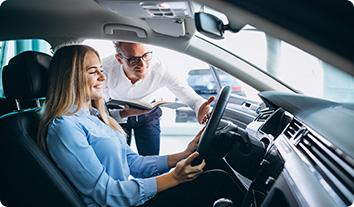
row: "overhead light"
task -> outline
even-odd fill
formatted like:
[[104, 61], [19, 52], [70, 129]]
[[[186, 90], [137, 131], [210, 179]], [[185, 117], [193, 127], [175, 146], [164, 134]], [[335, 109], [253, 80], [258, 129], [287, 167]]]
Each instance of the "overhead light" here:
[[150, 17], [157, 17], [155, 18], [162, 17], [171, 17], [169, 18], [187, 17], [185, 16], [191, 17], [192, 15], [191, 9], [188, 2], [186, 1], [180, 1], [176, 2], [140, 2], [141, 7], [149, 14], [152, 16]]

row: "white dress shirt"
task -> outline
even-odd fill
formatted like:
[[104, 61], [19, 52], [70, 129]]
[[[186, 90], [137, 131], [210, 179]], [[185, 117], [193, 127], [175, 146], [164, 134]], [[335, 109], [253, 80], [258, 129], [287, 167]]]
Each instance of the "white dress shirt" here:
[[[157, 98], [152, 94], [157, 90], [163, 87], [167, 87], [175, 96], [194, 110], [197, 114], [200, 107], [206, 100], [199, 96], [186, 82], [179, 79], [170, 74], [157, 58], [152, 58], [150, 65], [145, 74], [145, 77], [133, 84], [131, 82], [124, 73], [122, 65], [118, 63], [114, 55], [105, 58], [102, 62], [106, 77], [105, 86], [105, 99], [107, 100], [111, 99], [132, 100], [140, 100], [146, 102], [150, 102]], [[118, 122], [124, 122], [124, 119], [121, 119], [119, 111], [115, 111], [111, 114]]]

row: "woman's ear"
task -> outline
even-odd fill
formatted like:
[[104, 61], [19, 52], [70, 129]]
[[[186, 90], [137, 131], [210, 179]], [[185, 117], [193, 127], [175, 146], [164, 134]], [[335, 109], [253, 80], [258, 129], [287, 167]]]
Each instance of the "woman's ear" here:
[[119, 64], [123, 64], [123, 62], [122, 58], [120, 54], [115, 54], [115, 57], [116, 59]]

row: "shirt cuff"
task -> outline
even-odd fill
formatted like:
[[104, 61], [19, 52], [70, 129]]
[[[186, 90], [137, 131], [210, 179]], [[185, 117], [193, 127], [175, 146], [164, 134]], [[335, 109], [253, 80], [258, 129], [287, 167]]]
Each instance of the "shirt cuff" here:
[[127, 123], [127, 119], [128, 119], [127, 117], [123, 118], [121, 117], [120, 112], [123, 110], [117, 109], [112, 109], [114, 110], [110, 110], [110, 113], [113, 118], [119, 123]]
[[164, 155], [162, 156], [158, 156], [157, 162], [156, 166], [157, 164], [157, 168], [160, 173], [161, 174], [169, 171], [171, 169], [168, 166], [168, 155]]
[[141, 180], [143, 183], [144, 189], [144, 193], [146, 200], [148, 200], [155, 196], [157, 192], [157, 182], [156, 177], [150, 177], [152, 178], [141, 179]]

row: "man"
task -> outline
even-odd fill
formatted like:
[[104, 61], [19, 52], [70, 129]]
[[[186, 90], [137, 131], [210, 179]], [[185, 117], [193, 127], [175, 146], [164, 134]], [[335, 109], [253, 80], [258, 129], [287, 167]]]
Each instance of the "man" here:
[[[138, 43], [118, 42], [114, 42], [116, 54], [103, 60], [102, 64], [107, 78], [105, 89], [106, 100], [110, 99], [154, 101], [153, 93], [157, 90], [165, 86], [171, 91], [183, 102], [189, 105], [196, 112], [199, 123], [205, 123], [208, 117], [210, 110], [210, 103], [214, 100], [214, 96], [207, 101], [195, 93], [193, 89], [184, 82], [180, 81], [174, 77], [164, 68], [160, 62], [153, 58], [153, 54], [142, 44]], [[159, 107], [151, 111], [142, 110], [126, 107], [122, 110], [115, 110], [111, 111], [111, 115], [119, 122], [126, 131], [128, 136], [127, 142], [130, 146], [132, 130], [134, 130], [135, 140], [139, 154], [144, 155], [158, 155], [160, 146], [160, 117], [163, 113]]]

